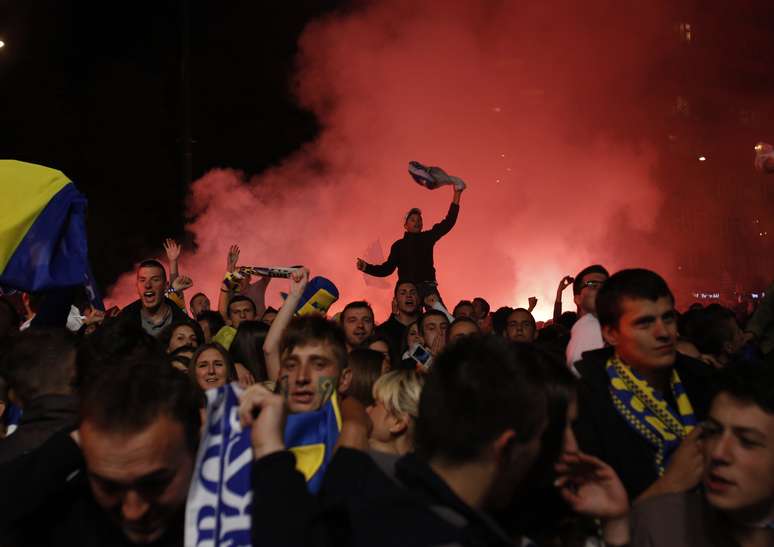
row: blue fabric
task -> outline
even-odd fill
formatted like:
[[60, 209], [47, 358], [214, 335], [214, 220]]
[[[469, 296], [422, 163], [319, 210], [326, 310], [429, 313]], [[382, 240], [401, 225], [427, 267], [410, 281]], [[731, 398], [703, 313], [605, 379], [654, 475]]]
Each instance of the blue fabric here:
[[207, 390], [207, 421], [199, 451], [186, 506], [185, 545], [233, 546], [251, 546], [251, 516], [252, 496], [251, 473], [253, 454], [249, 428], [243, 430], [238, 416], [240, 389], [236, 384], [228, 384], [217, 389]]
[[334, 449], [339, 437], [340, 431], [336, 414], [336, 398], [335, 393], [323, 406], [320, 410], [289, 415], [286, 422], [284, 439], [285, 445], [288, 449], [307, 445], [322, 444], [325, 448], [323, 463], [307, 481], [309, 491], [316, 494], [320, 489], [326, 468], [332, 457]]
[[72, 184], [68, 184], [47, 203], [17, 248], [0, 276], [0, 285], [27, 292], [36, 292], [53, 288], [58, 288], [83, 284], [87, 277], [88, 265], [88, 254], [85, 222], [86, 206], [86, 199]]

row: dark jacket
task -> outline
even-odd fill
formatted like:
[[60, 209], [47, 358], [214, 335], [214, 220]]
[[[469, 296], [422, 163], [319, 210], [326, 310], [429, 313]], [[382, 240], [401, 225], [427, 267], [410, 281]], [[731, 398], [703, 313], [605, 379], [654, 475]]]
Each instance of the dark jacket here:
[[35, 398], [25, 407], [16, 431], [7, 437], [0, 440], [0, 464], [10, 461], [41, 446], [49, 437], [58, 431], [73, 429], [78, 422], [77, 399], [71, 395], [45, 395]]
[[[82, 547], [127, 546], [131, 545], [119, 528], [110, 521], [104, 511], [96, 504], [88, 484], [83, 457], [79, 448], [66, 431], [55, 434], [38, 449], [0, 467], [0, 543], [1, 547], [32, 546], [68, 546], [77, 545]], [[180, 518], [159, 541], [149, 545], [153, 547], [183, 546], [182, 507]]]
[[[659, 478], [655, 462], [656, 450], [622, 418], [614, 406], [609, 388], [609, 379], [605, 368], [607, 361], [614, 354], [611, 347], [583, 353], [583, 359], [576, 364], [581, 380], [578, 392], [578, 419], [574, 428], [579, 446], [583, 451], [598, 457], [610, 465], [618, 474], [631, 499], [637, 497]], [[709, 382], [712, 370], [704, 363], [677, 353], [675, 365], [698, 421], [705, 420], [709, 405]]]
[[[142, 304], [140, 298], [123, 308], [119, 316], [119, 321], [123, 321], [128, 322], [142, 328], [142, 320], [141, 316]], [[172, 315], [171, 321], [169, 324], [180, 321], [192, 321], [192, 319], [172, 301], [165, 297], [164, 302], [170, 307]]]
[[429, 467], [411, 454], [402, 458], [395, 463], [395, 478], [388, 477], [367, 453], [340, 447], [329, 465], [320, 495], [316, 498], [308, 492], [303, 476], [295, 470], [295, 462], [291, 453], [286, 451], [271, 454], [255, 462], [252, 471], [253, 493], [253, 544], [277, 546], [370, 546], [482, 545], [492, 546], [512, 544], [492, 520], [465, 505]]
[[389, 276], [397, 267], [399, 279], [416, 283], [436, 280], [433, 256], [433, 250], [435, 243], [452, 229], [456, 222], [459, 211], [459, 205], [452, 203], [446, 216], [442, 221], [434, 225], [430, 230], [417, 233], [406, 232], [402, 239], [395, 241], [392, 246], [387, 261], [380, 265], [367, 264], [364, 271], [368, 274], [379, 277]]
[[378, 326], [376, 329], [377, 334], [385, 337], [388, 341], [390, 348], [391, 359], [392, 363], [397, 363], [400, 359], [402, 355], [403, 347], [407, 326], [402, 323], [392, 314], [389, 319]]

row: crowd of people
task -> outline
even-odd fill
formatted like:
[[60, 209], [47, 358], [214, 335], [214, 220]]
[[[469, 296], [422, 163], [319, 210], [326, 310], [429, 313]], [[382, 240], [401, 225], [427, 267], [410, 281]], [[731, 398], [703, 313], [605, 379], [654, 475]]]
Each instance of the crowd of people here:
[[[0, 299], [0, 415], [0, 547], [31, 545], [183, 545], [186, 507], [207, 412], [207, 392], [239, 385], [239, 417], [252, 443], [250, 528], [253, 545], [517, 545], [774, 546], [774, 285], [745, 317], [717, 304], [679, 310], [666, 280], [649, 269], [629, 269], [612, 273], [597, 263], [559, 281], [552, 319], [538, 323], [532, 313], [537, 301], [531, 298], [527, 307], [494, 307], [481, 295], [447, 306], [435, 277], [433, 245], [454, 227], [465, 185], [457, 178], [447, 218], [423, 232], [422, 212], [411, 208], [404, 220], [405, 233], [380, 266], [357, 259], [356, 267], [368, 275], [387, 276], [398, 270], [389, 317], [377, 318], [369, 302], [354, 299], [330, 319], [324, 312], [298, 313], [310, 281], [305, 267], [290, 271], [285, 301], [279, 309], [265, 306], [270, 277], [254, 278], [239, 267], [240, 247], [228, 249], [225, 275], [217, 299], [191, 289], [194, 281], [181, 273], [179, 245], [165, 241], [167, 265], [153, 258], [140, 263], [136, 273], [137, 300], [120, 310], [98, 311], [78, 288]], [[321, 488], [312, 489], [284, 435], [288, 417], [317, 412], [334, 399], [340, 420], [333, 454], [326, 454]], [[575, 310], [562, 311], [562, 294], [572, 286]]]

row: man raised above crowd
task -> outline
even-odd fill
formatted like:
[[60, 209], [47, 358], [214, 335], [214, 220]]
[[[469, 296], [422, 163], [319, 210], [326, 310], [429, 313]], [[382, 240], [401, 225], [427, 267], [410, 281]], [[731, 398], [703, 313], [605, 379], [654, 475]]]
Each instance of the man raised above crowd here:
[[378, 277], [385, 277], [391, 274], [397, 267], [399, 279], [414, 282], [422, 298], [437, 288], [436, 274], [434, 266], [434, 246], [438, 240], [449, 232], [455, 225], [459, 211], [460, 200], [464, 187], [460, 186], [454, 188], [453, 199], [446, 217], [427, 231], [422, 230], [423, 226], [422, 211], [417, 208], [410, 209], [404, 218], [405, 235], [393, 243], [388, 258], [383, 264], [377, 265], [368, 264], [363, 259], [357, 258], [357, 268], [367, 274]]

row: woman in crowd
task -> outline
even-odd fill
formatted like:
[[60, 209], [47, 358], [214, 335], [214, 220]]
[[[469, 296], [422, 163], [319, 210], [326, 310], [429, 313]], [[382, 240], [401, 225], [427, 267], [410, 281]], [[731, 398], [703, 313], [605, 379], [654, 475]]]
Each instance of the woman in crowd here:
[[369, 438], [370, 448], [375, 451], [403, 455], [413, 450], [414, 440], [414, 423], [418, 413], [419, 400], [424, 380], [422, 376], [415, 371], [401, 370], [387, 373], [379, 378], [373, 386], [373, 403], [366, 410], [374, 425]]
[[204, 334], [199, 324], [191, 321], [178, 321], [173, 323], [163, 331], [159, 339], [160, 342], [168, 354], [183, 346], [191, 346], [195, 348], [204, 343]]
[[209, 343], [198, 347], [191, 358], [189, 369], [189, 374], [194, 383], [204, 390], [221, 387], [227, 383], [236, 380], [236, 373], [229, 354], [220, 344], [214, 343]]

